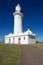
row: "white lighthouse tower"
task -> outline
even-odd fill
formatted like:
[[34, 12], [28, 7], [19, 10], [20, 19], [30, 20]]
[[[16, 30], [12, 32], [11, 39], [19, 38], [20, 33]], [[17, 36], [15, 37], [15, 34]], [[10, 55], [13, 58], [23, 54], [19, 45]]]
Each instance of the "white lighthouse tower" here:
[[21, 8], [19, 4], [15, 7], [15, 12], [13, 13], [14, 19], [14, 34], [19, 33], [23, 32], [22, 31], [22, 22], [23, 14], [21, 12]]
[[11, 33], [5, 36], [5, 44], [31, 44], [35, 43], [35, 39], [36, 35], [30, 30], [28, 29], [27, 31], [23, 32], [22, 29], [22, 23], [23, 13], [21, 13], [21, 6], [18, 4], [15, 8], [15, 12], [13, 13], [14, 19], [14, 33], [13, 34]]

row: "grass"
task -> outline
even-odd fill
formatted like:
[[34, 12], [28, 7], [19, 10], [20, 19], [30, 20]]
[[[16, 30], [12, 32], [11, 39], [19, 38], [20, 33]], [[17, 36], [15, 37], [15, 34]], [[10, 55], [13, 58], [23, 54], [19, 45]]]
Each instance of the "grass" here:
[[9, 45], [11, 44], [6, 45], [4, 44], [0, 44], [0, 65], [18, 65], [20, 61], [21, 55], [21, 50], [20, 46], [14, 45]]
[[[0, 65], [18, 65], [20, 61], [21, 55], [21, 47], [17, 45], [13, 45], [7, 44], [8, 45], [4, 44], [0, 44]], [[39, 43], [41, 44], [38, 43], [36, 44], [32, 44], [33, 46], [39, 49], [43, 50], [43, 44]]]
[[43, 50], [43, 43], [35, 43], [37, 44], [33, 44], [33, 46], [41, 50]]

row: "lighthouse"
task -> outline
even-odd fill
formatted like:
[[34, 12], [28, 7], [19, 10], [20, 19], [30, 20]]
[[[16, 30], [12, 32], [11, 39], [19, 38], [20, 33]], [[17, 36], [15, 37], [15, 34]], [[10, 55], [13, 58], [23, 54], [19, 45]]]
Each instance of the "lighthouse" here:
[[21, 6], [18, 4], [15, 8], [15, 12], [13, 13], [14, 19], [14, 34], [17, 34], [22, 32], [22, 23], [23, 13], [21, 13]]
[[15, 8], [15, 12], [13, 12], [14, 20], [14, 32], [7, 35], [5, 35], [5, 44], [34, 44], [35, 43], [35, 39], [36, 35], [29, 29], [27, 31], [23, 32], [22, 29], [22, 25], [23, 13], [21, 11], [21, 6], [18, 4]]

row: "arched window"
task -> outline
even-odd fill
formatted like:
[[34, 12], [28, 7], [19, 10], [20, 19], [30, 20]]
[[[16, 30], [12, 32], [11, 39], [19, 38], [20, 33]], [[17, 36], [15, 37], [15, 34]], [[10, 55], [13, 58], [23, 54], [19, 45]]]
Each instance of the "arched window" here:
[[25, 41], [25, 36], [24, 39]]

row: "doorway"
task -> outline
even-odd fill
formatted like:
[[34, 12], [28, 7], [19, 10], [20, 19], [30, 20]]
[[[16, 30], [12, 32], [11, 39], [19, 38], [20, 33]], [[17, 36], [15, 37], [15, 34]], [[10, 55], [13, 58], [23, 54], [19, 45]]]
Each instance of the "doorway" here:
[[20, 39], [19, 37], [19, 45], [20, 43], [21, 37]]
[[9, 45], [11, 41], [9, 37]]
[[15, 38], [13, 38], [13, 45], [15, 42]]

